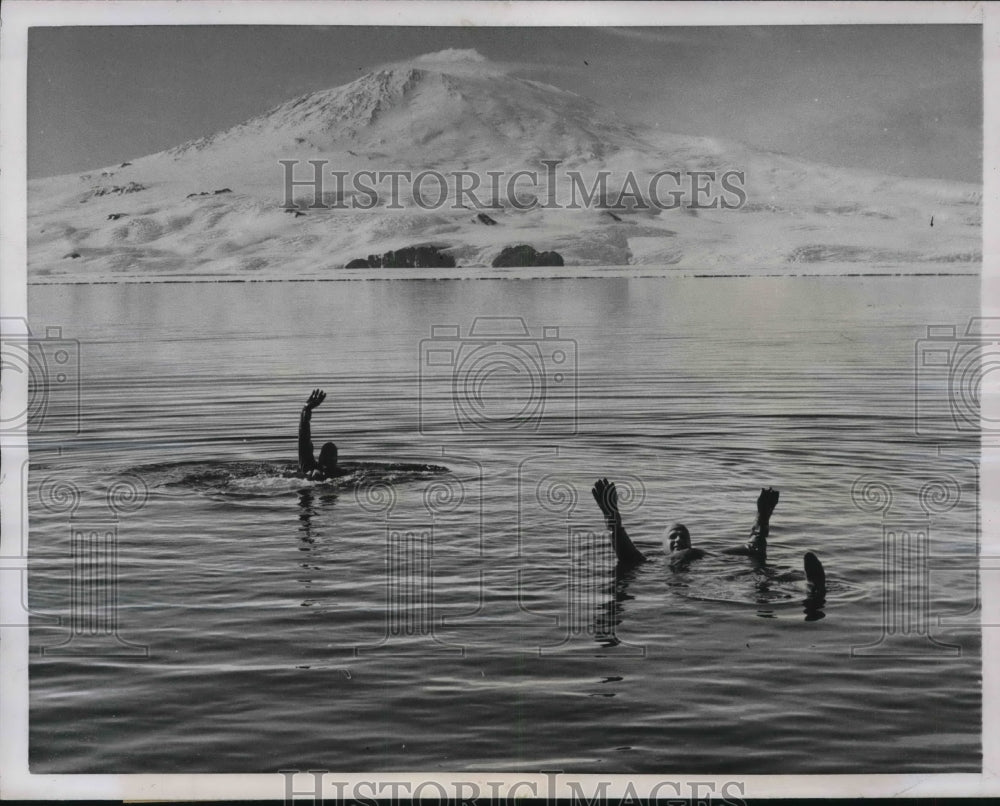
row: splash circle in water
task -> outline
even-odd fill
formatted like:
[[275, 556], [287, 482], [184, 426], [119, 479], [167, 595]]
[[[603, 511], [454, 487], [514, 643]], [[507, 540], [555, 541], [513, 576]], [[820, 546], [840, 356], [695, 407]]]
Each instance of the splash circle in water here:
[[236, 461], [203, 461], [172, 463], [133, 468], [128, 475], [142, 478], [147, 488], [178, 494], [192, 492], [228, 500], [252, 500], [299, 494], [303, 490], [354, 491], [359, 504], [370, 511], [384, 512], [395, 502], [395, 485], [436, 478], [449, 472], [447, 468], [426, 464], [387, 462], [344, 462], [340, 464], [341, 473], [335, 477], [318, 480], [305, 478], [298, 471], [297, 465], [290, 462]]

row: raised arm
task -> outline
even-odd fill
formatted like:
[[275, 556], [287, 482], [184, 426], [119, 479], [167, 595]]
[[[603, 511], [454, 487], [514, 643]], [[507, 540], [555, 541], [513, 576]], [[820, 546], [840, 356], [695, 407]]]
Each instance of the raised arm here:
[[300, 473], [308, 473], [316, 468], [317, 464], [314, 455], [314, 450], [311, 438], [311, 411], [321, 404], [326, 397], [325, 392], [319, 389], [314, 389], [301, 412], [300, 417], [298, 441], [298, 461]]
[[617, 490], [614, 484], [605, 478], [597, 481], [592, 489], [592, 493], [604, 517], [606, 525], [611, 533], [613, 547], [620, 564], [629, 565], [635, 565], [646, 561], [646, 557], [635, 547], [623, 526], [618, 504]]
[[751, 530], [750, 539], [747, 545], [748, 548], [761, 554], [766, 553], [766, 539], [769, 534], [769, 521], [779, 499], [779, 492], [771, 488], [762, 489], [757, 501], [757, 517]]
[[779, 491], [769, 488], [762, 488], [757, 501], [757, 517], [751, 529], [748, 540], [744, 545], [723, 550], [722, 553], [750, 556], [760, 560], [766, 560], [767, 548], [767, 538], [769, 534], [769, 525], [770, 519], [779, 499]]

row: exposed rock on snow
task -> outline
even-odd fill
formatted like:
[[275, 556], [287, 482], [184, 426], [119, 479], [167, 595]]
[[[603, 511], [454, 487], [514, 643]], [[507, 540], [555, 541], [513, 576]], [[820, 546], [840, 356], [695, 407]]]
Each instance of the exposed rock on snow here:
[[531, 245], [522, 244], [504, 248], [491, 264], [493, 268], [559, 266], [564, 266], [564, 260], [557, 252], [552, 251], [538, 252]]
[[452, 268], [456, 266], [455, 258], [441, 250], [448, 249], [443, 246], [423, 245], [408, 247], [378, 255], [370, 255], [365, 259], [354, 259], [347, 264], [345, 268]]
[[129, 182], [127, 185], [121, 186], [116, 185], [111, 187], [99, 186], [92, 188], [91, 196], [95, 198], [110, 195], [121, 195], [139, 192], [147, 189], [147, 186], [134, 182]]

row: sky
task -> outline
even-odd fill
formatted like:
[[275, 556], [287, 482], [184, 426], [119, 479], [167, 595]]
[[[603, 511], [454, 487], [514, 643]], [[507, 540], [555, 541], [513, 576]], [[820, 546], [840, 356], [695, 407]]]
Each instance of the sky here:
[[841, 25], [690, 28], [569, 28], [221, 26], [37, 27], [29, 31], [28, 78], [28, 176], [34, 177], [86, 171], [159, 151], [242, 122], [296, 95], [344, 84], [382, 65], [449, 48], [471, 48], [522, 75], [588, 96], [627, 119], [678, 133], [716, 137], [821, 162], [900, 175], [980, 182], [982, 167], [982, 28], [972, 25]]

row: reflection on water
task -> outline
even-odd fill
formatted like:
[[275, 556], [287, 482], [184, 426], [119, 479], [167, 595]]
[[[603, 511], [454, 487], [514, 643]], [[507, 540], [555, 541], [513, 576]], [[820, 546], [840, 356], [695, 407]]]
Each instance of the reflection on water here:
[[617, 635], [627, 612], [627, 602], [633, 598], [628, 592], [629, 585], [635, 575], [635, 567], [616, 566], [607, 586], [609, 596], [595, 615], [595, 640], [603, 646], [618, 646], [621, 642]]
[[[977, 552], [978, 450], [974, 434], [918, 434], [913, 426], [914, 347], [930, 323], [963, 322], [979, 308], [975, 279], [773, 279], [101, 286], [32, 287], [32, 326], [61, 325], [65, 337], [81, 340], [80, 434], [41, 430], [32, 439], [30, 604], [40, 616], [69, 615], [72, 572], [93, 533], [113, 536], [118, 564], [114, 629], [97, 636], [109, 650], [128, 642], [149, 646], [148, 661], [110, 652], [82, 658], [32, 654], [30, 763], [34, 772], [246, 772], [296, 768], [358, 770], [467, 769], [709, 773], [974, 771], [981, 763]], [[294, 462], [298, 410], [317, 385], [330, 395], [313, 416], [314, 441], [336, 440], [349, 474], [322, 483], [297, 478]], [[617, 481], [629, 533], [650, 562], [618, 570], [589, 488], [599, 476]], [[483, 361], [484, 341], [468, 341], [475, 317], [524, 317], [538, 349], [506, 343], [503, 368]], [[745, 542], [753, 498], [763, 485], [781, 490], [764, 564], [721, 552]], [[660, 542], [665, 525], [683, 521], [707, 556], [673, 570]], [[450, 407], [454, 368], [468, 355], [487, 368], [473, 406]], [[919, 591], [893, 569], [917, 534], [932, 567]], [[139, 506], [109, 510], [107, 482], [118, 477], [139, 477], [149, 493]], [[448, 326], [452, 370], [428, 377], [434, 326]], [[806, 550], [819, 555], [829, 576], [824, 594], [809, 593], [801, 564]], [[35, 650], [63, 642], [72, 626], [37, 620], [30, 636]], [[916, 622], [890, 620], [915, 591], [927, 603]], [[49, 494], [59, 480], [75, 485], [77, 502], [61, 510]], [[891, 498], [855, 494], [862, 476], [891, 490]], [[537, 395], [550, 375], [559, 396]], [[900, 654], [898, 636], [919, 650]]]

